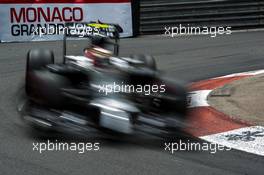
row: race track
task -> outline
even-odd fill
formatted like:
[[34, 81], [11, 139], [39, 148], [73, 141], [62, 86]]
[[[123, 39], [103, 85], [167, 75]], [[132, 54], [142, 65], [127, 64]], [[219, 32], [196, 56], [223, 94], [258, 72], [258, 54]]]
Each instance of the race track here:
[[[61, 42], [36, 42], [34, 43], [14, 43], [0, 44], [0, 135], [1, 142], [0, 145], [0, 174], [6, 175], [10, 174], [29, 175], [37, 175], [42, 174], [57, 175], [68, 174], [66, 175], [101, 174], [141, 174], [145, 175], [164, 174], [193, 174], [197, 175], [214, 174], [225, 175], [234, 174], [240, 175], [243, 174], [262, 175], [264, 172], [264, 157], [259, 156], [235, 150], [213, 154], [206, 152], [190, 152], [178, 151], [172, 155], [164, 151], [164, 145], [159, 141], [151, 139], [145, 139], [141, 138], [136, 140], [132, 138], [121, 141], [102, 138], [98, 136], [93, 136], [87, 141], [97, 141], [101, 143], [100, 151], [96, 152], [87, 152], [83, 154], [67, 151], [55, 152], [45, 152], [41, 154], [32, 150], [32, 142], [36, 142], [36, 138], [29, 134], [27, 127], [21, 121], [16, 110], [18, 97], [20, 90], [23, 86], [26, 52], [32, 48], [48, 48], [54, 50], [57, 58], [61, 58]], [[233, 73], [260, 69], [264, 69], [264, 32], [248, 32], [246, 33], [237, 33], [227, 36], [219, 36], [215, 38], [211, 38], [208, 36], [203, 36], [168, 38], [161, 36], [150, 36], [128, 39], [121, 40], [121, 55], [129, 55], [135, 53], [147, 53], [155, 56], [160, 69], [167, 71], [170, 76], [190, 82]], [[85, 44], [85, 42], [74, 41], [72, 47], [73, 52], [78, 53]]]

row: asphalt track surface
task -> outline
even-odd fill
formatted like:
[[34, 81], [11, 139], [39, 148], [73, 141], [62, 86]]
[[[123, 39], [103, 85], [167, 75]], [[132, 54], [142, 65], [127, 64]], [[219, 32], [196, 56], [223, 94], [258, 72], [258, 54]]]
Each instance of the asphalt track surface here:
[[[61, 55], [61, 42], [37, 42], [33, 43], [16, 43], [0, 44], [0, 141], [0, 174], [7, 175], [11, 174], [28, 175], [50, 174], [48, 175], [63, 174], [71, 175], [76, 174], [149, 174], [193, 174], [197, 175], [214, 174], [224, 175], [235, 174], [243, 174], [262, 175], [264, 172], [264, 157], [259, 156], [235, 150], [211, 154], [208, 152], [195, 152], [179, 151], [173, 154], [164, 151], [164, 147], [163, 143], [154, 139], [139, 139], [131, 138], [123, 140], [115, 139], [103, 138], [99, 136], [92, 136], [87, 140], [92, 142], [96, 141], [100, 142], [100, 151], [96, 152], [86, 152], [84, 155], [69, 151], [45, 152], [41, 154], [33, 150], [32, 142], [41, 141], [28, 132], [28, 128], [21, 121], [16, 110], [17, 100], [20, 90], [23, 86], [26, 52], [32, 48], [46, 48], [54, 50], [58, 62]], [[128, 55], [134, 53], [147, 53], [155, 56], [160, 69], [167, 71], [170, 76], [189, 82], [232, 73], [260, 69], [264, 69], [264, 32], [247, 32], [245, 33], [234, 33], [228, 36], [219, 36], [215, 38], [211, 38], [208, 36], [203, 36], [168, 38], [161, 36], [150, 36], [131, 39], [123, 39], [121, 42], [121, 55]], [[73, 52], [77, 53], [86, 43], [75, 41], [72, 48]]]

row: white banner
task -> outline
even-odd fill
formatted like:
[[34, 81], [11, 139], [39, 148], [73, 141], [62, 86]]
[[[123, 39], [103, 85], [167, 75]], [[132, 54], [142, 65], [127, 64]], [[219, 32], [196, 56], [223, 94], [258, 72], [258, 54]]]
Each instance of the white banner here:
[[[121, 37], [125, 37], [132, 36], [132, 21], [131, 2], [114, 2], [104, 3], [112, 0], [104, 0], [104, 2], [100, 1], [99, 3], [88, 0], [83, 0], [84, 3], [35, 3], [31, 4], [26, 2], [20, 3], [2, 3], [3, 0], [0, 0], [0, 39], [2, 42], [23, 41], [50, 40], [58, 40], [62, 39], [62, 35], [60, 35], [56, 32], [52, 34], [39, 36], [40, 35], [34, 35], [34, 31], [39, 27], [45, 28], [52, 27], [63, 27], [65, 22], [84, 22], [95, 21], [99, 20], [106, 23], [114, 23], [118, 24], [122, 27], [124, 31], [121, 35]], [[70, 0], [63, 0], [68, 1]]]

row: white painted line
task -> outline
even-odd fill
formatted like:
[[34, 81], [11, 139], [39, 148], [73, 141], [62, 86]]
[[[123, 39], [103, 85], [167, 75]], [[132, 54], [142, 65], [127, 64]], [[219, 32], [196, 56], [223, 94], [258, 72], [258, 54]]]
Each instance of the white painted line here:
[[199, 137], [202, 139], [211, 142], [223, 145], [232, 148], [250, 153], [256, 154], [259, 155], [264, 156], [264, 127], [262, 126], [253, 126], [249, 127], [246, 127], [229, 131], [221, 133], [205, 136]]
[[193, 91], [189, 93], [188, 98], [189, 104], [189, 108], [200, 107], [204, 107], [209, 106], [208, 102], [207, 101], [207, 97], [212, 90], [201, 90], [199, 91]]

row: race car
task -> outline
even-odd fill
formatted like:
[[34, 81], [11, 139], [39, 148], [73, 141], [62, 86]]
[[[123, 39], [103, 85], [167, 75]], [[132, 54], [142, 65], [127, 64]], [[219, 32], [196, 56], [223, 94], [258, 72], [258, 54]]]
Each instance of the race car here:
[[[100, 32], [86, 37], [90, 42], [89, 47], [83, 49], [83, 55], [75, 56], [66, 54], [66, 49], [65, 45], [67, 36], [64, 39], [64, 46], [63, 63], [54, 63], [54, 55], [52, 51], [38, 49], [29, 51], [27, 57], [25, 88], [27, 99], [20, 114], [25, 121], [36, 128], [52, 131], [76, 133], [83, 133], [95, 131], [119, 133], [132, 135], [139, 133], [149, 134], [160, 137], [170, 137], [176, 135], [185, 125], [185, 120], [187, 109], [187, 94], [184, 86], [176, 81], [168, 78], [160, 71], [157, 68], [155, 60], [152, 56], [146, 55], [133, 55], [129, 57], [122, 57], [118, 56], [118, 43], [120, 28], [116, 25], [108, 24], [104, 24], [104, 35]], [[105, 35], [105, 31], [110, 32], [115, 35]], [[94, 23], [87, 23], [86, 26], [95, 26]], [[105, 30], [108, 26], [112, 30]], [[109, 40], [114, 39], [114, 42]]]

